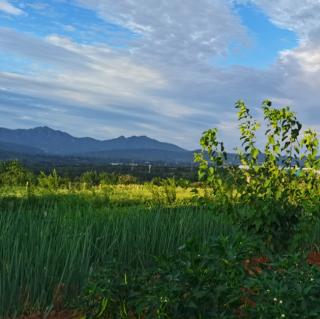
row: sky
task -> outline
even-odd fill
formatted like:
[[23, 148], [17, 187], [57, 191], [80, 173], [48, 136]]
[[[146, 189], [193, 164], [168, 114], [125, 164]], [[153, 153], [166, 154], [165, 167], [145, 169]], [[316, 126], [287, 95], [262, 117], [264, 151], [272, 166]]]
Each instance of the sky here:
[[291, 106], [305, 127], [310, 127], [320, 131], [320, 37], [320, 0], [111, 0], [0, 0], [0, 126], [10, 128], [30, 128], [38, 126], [49, 126], [79, 137], [88, 136], [100, 139], [108, 139], [120, 136], [144, 135], [191, 149], [197, 149], [202, 132], [209, 128], [216, 127], [229, 150], [237, 145], [239, 136], [234, 105], [238, 99], [243, 99], [258, 119], [262, 119], [261, 104], [264, 99], [271, 99], [276, 106]]

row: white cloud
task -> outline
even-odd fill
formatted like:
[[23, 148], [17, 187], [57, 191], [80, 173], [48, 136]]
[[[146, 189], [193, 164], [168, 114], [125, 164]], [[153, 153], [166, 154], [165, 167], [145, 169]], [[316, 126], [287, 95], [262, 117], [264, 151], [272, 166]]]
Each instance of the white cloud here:
[[148, 57], [154, 61], [158, 59], [168, 62], [180, 64], [189, 63], [197, 63], [197, 60], [203, 60], [212, 57], [213, 55], [225, 53], [231, 41], [246, 43], [248, 39], [246, 29], [241, 25], [240, 20], [232, 11], [231, 7], [226, 0], [187, 0], [183, 1], [161, 0], [134, 1], [130, 0], [112, 1], [114, 0], [76, 0], [79, 4], [96, 11], [103, 18], [136, 32], [139, 36], [133, 46], [133, 52], [144, 58]]
[[6, 13], [7, 14], [17, 16], [25, 14], [22, 10], [5, 0], [1, 0], [0, 3], [0, 11], [2, 11]]
[[308, 45], [302, 45], [298, 48], [294, 50], [288, 50], [281, 52], [280, 57], [280, 61], [285, 64], [296, 64], [300, 69], [304, 73], [308, 73], [311, 78], [313, 74], [320, 72], [320, 45], [306, 44]]

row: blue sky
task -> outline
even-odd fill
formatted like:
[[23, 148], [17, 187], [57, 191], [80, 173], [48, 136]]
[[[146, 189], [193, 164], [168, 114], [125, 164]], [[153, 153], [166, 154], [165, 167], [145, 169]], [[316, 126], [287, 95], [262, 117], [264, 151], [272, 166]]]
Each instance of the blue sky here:
[[127, 29], [99, 18], [96, 12], [85, 8], [73, 5], [70, 1], [58, 1], [51, 0], [43, 2], [37, 2], [29, 1], [34, 7], [28, 5], [28, 1], [23, 10], [25, 13], [17, 17], [13, 17], [2, 12], [0, 26], [5, 27], [12, 28], [21, 32], [29, 32], [40, 37], [44, 37], [53, 34], [58, 34], [62, 36], [69, 37], [80, 43], [105, 43], [112, 46], [117, 47], [127, 46], [130, 41], [135, 38], [135, 34]]
[[[44, 37], [54, 34], [70, 38], [78, 43], [91, 44], [106, 44], [114, 48], [121, 49], [127, 49], [134, 40], [139, 38], [139, 34], [118, 24], [113, 23], [102, 18], [96, 12], [86, 8], [77, 6], [71, 1], [59, 1], [49, 0], [44, 3], [36, 2], [30, 7], [27, 5], [22, 7], [25, 14], [14, 17], [0, 11], [0, 26], [14, 29], [20, 32], [26, 32], [31, 33], [38, 37]], [[222, 55], [212, 57], [214, 63], [223, 66], [241, 65], [258, 68], [264, 68], [275, 62], [280, 51], [287, 49], [292, 49], [298, 45], [298, 37], [294, 32], [281, 28], [272, 23], [266, 14], [254, 4], [239, 4], [233, 6], [234, 12], [240, 17], [242, 25], [246, 27], [249, 36], [248, 43], [242, 43], [236, 40], [230, 41], [227, 52]], [[1, 56], [2, 63], [9, 67], [8, 58], [4, 56]], [[18, 60], [11, 62], [12, 67], [16, 68]], [[18, 5], [19, 1], [11, 2]]]
[[256, 6], [252, 4], [248, 4], [246, 5], [239, 5], [235, 6], [235, 12], [240, 16], [242, 24], [247, 28], [250, 39], [250, 41], [246, 46], [234, 44], [230, 44], [230, 48], [225, 56], [217, 58], [216, 62], [223, 66], [242, 65], [257, 68], [266, 68], [277, 61], [278, 55], [281, 51], [294, 48], [298, 46], [298, 38], [296, 34], [290, 30], [284, 29], [272, 23], [266, 14]]
[[317, 100], [320, 96], [318, 89], [320, 70], [320, 40], [318, 36], [320, 27], [316, 13], [320, 11], [320, 3], [316, 0], [303, 1], [289, 0], [185, 0], [138, 1], [120, 0], [62, 0], [36, 1], [0, 0], [0, 113], [0, 126], [13, 128], [46, 125], [69, 132], [77, 136], [90, 136], [102, 139], [112, 138], [121, 135], [148, 135], [155, 138], [175, 143], [190, 149], [197, 147], [201, 132], [209, 127], [218, 126], [222, 136], [233, 147], [236, 128], [233, 106], [240, 97], [248, 102], [257, 116], [261, 116], [258, 105], [263, 99], [270, 98], [280, 104], [289, 104], [293, 106], [307, 125], [319, 129]]

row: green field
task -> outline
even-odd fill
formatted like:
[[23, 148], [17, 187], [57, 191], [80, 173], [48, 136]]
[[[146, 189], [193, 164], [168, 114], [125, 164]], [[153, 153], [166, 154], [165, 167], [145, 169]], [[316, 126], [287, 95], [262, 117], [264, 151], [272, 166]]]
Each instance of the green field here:
[[255, 132], [258, 127], [243, 103], [238, 102], [240, 129], [244, 150], [238, 154], [243, 167], [231, 166], [225, 161], [224, 144], [217, 139], [217, 130], [207, 130], [201, 139], [202, 153], [197, 155], [199, 182], [175, 177], [154, 179], [148, 182], [135, 176], [89, 171], [75, 177], [59, 176], [56, 170], [46, 174], [30, 171], [17, 162], [2, 163], [0, 170], [0, 317], [5, 318], [72, 318], [141, 318], [197, 318], [320, 318], [320, 161], [317, 156], [319, 144], [316, 133], [308, 129], [298, 140], [301, 126], [288, 108], [274, 109], [265, 101], [265, 115], [269, 122], [263, 161], [258, 157], [263, 153], [255, 147]]
[[161, 208], [152, 208], [147, 210], [139, 207], [125, 208], [114, 208], [104, 207], [103, 201], [98, 202], [73, 195], [53, 195], [49, 196], [29, 199], [2, 199], [1, 204], [2, 211], [0, 216], [1, 242], [1, 264], [0, 307], [4, 312], [8, 311], [13, 312], [21, 310], [36, 311], [38, 307], [43, 310], [52, 303], [54, 289], [61, 283], [65, 284], [66, 302], [71, 300], [79, 294], [86, 283], [90, 274], [101, 267], [110, 263], [115, 263], [120, 267], [132, 267], [136, 269], [148, 266], [152, 261], [152, 256], [158, 256], [173, 253], [190, 238], [194, 237], [201, 242], [206, 240], [209, 236], [217, 234], [227, 234], [232, 227], [224, 224], [217, 218], [212, 218], [211, 214], [200, 209], [180, 208], [171, 209]]
[[[275, 248], [268, 239], [274, 228], [281, 231], [280, 226], [275, 223], [270, 225], [270, 231], [256, 228], [255, 222], [247, 228], [250, 218], [247, 213], [251, 208], [237, 200], [232, 203], [221, 203], [221, 199], [211, 194], [210, 205], [203, 203], [209, 191], [197, 186], [197, 196], [191, 188], [171, 187], [170, 192], [164, 186], [146, 185], [108, 185], [73, 191], [61, 188], [54, 191], [35, 186], [31, 193], [24, 187], [6, 187], [2, 189], [0, 224], [1, 243], [0, 284], [0, 307], [3, 317], [40, 312], [44, 314], [54, 310], [75, 309], [90, 318], [140, 318], [171, 318], [213, 318], [220, 313], [226, 318], [237, 318], [237, 311], [241, 311], [253, 317], [252, 311], [258, 311], [257, 307], [247, 306], [242, 288], [252, 285], [251, 280], [256, 280], [255, 287], [266, 285], [266, 279], [276, 295], [284, 299], [285, 289], [297, 289], [296, 285], [307, 276], [315, 279], [316, 287], [309, 287], [308, 282], [301, 286], [302, 291], [292, 299], [299, 303], [305, 302], [317, 292], [320, 276], [315, 266], [309, 266], [306, 260], [308, 253], [316, 251], [320, 241], [319, 196], [314, 196], [300, 214], [300, 221], [295, 221], [293, 233], [275, 234], [275, 241], [282, 240], [282, 244]], [[274, 281], [279, 273], [266, 270], [262, 276], [250, 276], [243, 264], [244, 260], [266, 256], [273, 266], [281, 269], [283, 262], [293, 275], [280, 276], [283, 286]], [[150, 283], [150, 276], [163, 272], [163, 282]], [[258, 295], [267, 309], [275, 307], [263, 297]], [[304, 273], [297, 272], [297, 263]], [[290, 311], [287, 304], [281, 311]], [[124, 284], [126, 275], [129, 283]], [[251, 299], [259, 299], [254, 294]], [[277, 215], [282, 213], [280, 208]], [[292, 209], [299, 209], [293, 205]]]

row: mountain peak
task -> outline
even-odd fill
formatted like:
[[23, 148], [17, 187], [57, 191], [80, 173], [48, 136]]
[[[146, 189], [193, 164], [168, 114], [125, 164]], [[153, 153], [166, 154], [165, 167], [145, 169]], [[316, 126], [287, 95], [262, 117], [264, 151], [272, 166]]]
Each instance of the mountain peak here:
[[39, 131], [55, 131], [55, 130], [47, 126], [37, 126], [39, 127], [35, 127], [30, 130]]
[[[35, 127], [31, 129], [29, 129], [30, 130], [42, 132], [55, 132], [55, 133], [57, 132], [64, 133], [64, 132], [57, 130], [51, 128], [47, 126], [37, 126], [39, 127]], [[27, 129], [25, 129], [27, 130], [29, 130]], [[66, 132], [65, 134], [67, 134]]]
[[53, 129], [47, 126], [39, 126], [32, 129], [28, 130], [25, 131], [32, 131], [37, 133], [38, 134], [43, 134], [47, 136], [57, 136], [72, 137], [71, 135], [65, 132], [58, 130]]
[[0, 142], [17, 144], [29, 147], [34, 147], [39, 149], [50, 155], [70, 155], [85, 156], [89, 154], [100, 152], [119, 151], [128, 151], [143, 152], [152, 150], [162, 152], [160, 151], [173, 152], [186, 152], [185, 150], [173, 144], [168, 143], [164, 143], [146, 136], [133, 136], [129, 137], [121, 136], [117, 138], [109, 140], [98, 140], [91, 138], [76, 138], [65, 132], [53, 129], [47, 126], [39, 126], [32, 129], [20, 129], [16, 130], [4, 129], [0, 129]]

